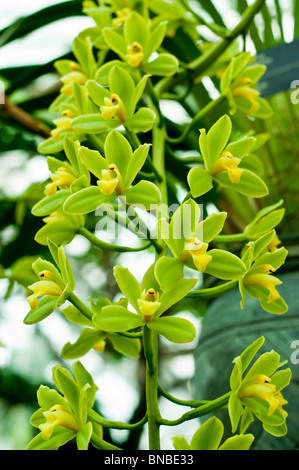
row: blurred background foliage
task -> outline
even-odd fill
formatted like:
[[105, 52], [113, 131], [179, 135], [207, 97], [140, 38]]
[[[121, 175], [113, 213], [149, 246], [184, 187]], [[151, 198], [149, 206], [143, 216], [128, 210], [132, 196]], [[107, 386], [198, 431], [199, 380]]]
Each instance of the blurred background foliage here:
[[[0, 111], [0, 288], [1, 298], [0, 331], [0, 449], [23, 449], [31, 438], [33, 431], [28, 423], [29, 418], [36, 406], [36, 391], [40, 383], [51, 383], [51, 366], [64, 362], [60, 356], [62, 346], [76, 337], [78, 332], [58, 315], [53, 315], [44, 322], [33, 327], [23, 326], [23, 318], [27, 312], [26, 289], [32, 278], [31, 263], [37, 256], [48, 258], [48, 249], [35, 243], [34, 236], [43, 223], [31, 214], [31, 208], [42, 196], [48, 172], [45, 156], [38, 155], [37, 146], [50, 131], [54, 116], [47, 109], [57, 95], [60, 85], [54, 66], [56, 59], [72, 58], [72, 39], [83, 29], [93, 25], [92, 21], [82, 13], [82, 1], [76, 0], [49, 2], [41, 0], [22, 2], [18, 0], [1, 6], [0, 57], [0, 79], [5, 85], [6, 100]], [[299, 3], [295, 0], [268, 0], [244, 36], [239, 38], [223, 57], [228, 62], [231, 53], [245, 49], [257, 55], [259, 61], [270, 67], [261, 84], [261, 93], [268, 97], [274, 110], [273, 117], [265, 121], [255, 120], [236, 114], [233, 118], [235, 134], [252, 133], [266, 134], [265, 143], [257, 152], [257, 167], [269, 185], [269, 196], [262, 200], [254, 201], [226, 190], [209, 192], [202, 201], [206, 214], [218, 210], [226, 210], [230, 214], [225, 229], [227, 233], [241, 232], [260, 208], [283, 199], [286, 215], [278, 230], [280, 238], [289, 250], [289, 262], [294, 268], [298, 267], [299, 207], [299, 135], [298, 130], [299, 106], [291, 103], [291, 81], [299, 77], [299, 67], [296, 74], [295, 57], [288, 62], [294, 65], [288, 76], [283, 70], [277, 71], [285, 50], [276, 49], [276, 53], [268, 55], [272, 48], [295, 42], [299, 35]], [[84, 360], [89, 371], [99, 379], [101, 395], [99, 405], [108, 418], [130, 420], [142, 415], [144, 404], [142, 390], [142, 371], [108, 350], [104, 355], [90, 353]], [[117, 256], [96, 249], [78, 235], [67, 248], [77, 282], [76, 289], [83, 298], [99, 296], [116, 297], [117, 291], [111, 271]], [[217, 96], [219, 80], [215, 71], [211, 68], [211, 76], [193, 84], [188, 96], [175, 103], [165, 100], [161, 107], [167, 118], [168, 127], [175, 137], [178, 126], [190, 119], [198, 109]], [[176, 357], [170, 345], [164, 344], [161, 368], [163, 386], [176, 395], [186, 399], [193, 396], [192, 378], [194, 374], [193, 345]], [[193, 131], [183, 143], [168, 150], [167, 159], [170, 203], [180, 201], [188, 191], [186, 180], [189, 167], [184, 158], [191, 156], [198, 143], [198, 133]], [[194, 0], [187, 3], [209, 23], [228, 29], [232, 28], [252, 1], [242, 0]], [[196, 43], [184, 27], [179, 27], [174, 35], [166, 38], [165, 47], [186, 63], [197, 57], [208, 46], [219, 38], [203, 25], [198, 27]], [[114, 432], [111, 439], [130, 449], [133, 442], [141, 442], [143, 436]], [[198, 316], [198, 326], [207, 306], [206, 302], [193, 302], [185, 305], [186, 316], [191, 311]], [[132, 265], [132, 271], [138, 278], [153, 259], [150, 253]], [[200, 127], [209, 127], [224, 111], [219, 108], [219, 115], [207, 116]], [[118, 255], [118, 263], [131, 263], [127, 255]], [[120, 399], [119, 390], [130, 397], [126, 403]], [[291, 79], [281, 90], [281, 76]], [[165, 434], [165, 446], [171, 448], [169, 437]], [[112, 360], [116, 369], [113, 375], [110, 367]], [[166, 413], [176, 413], [176, 407], [170, 410], [166, 409]], [[188, 431], [192, 436], [193, 430], [188, 422]]]

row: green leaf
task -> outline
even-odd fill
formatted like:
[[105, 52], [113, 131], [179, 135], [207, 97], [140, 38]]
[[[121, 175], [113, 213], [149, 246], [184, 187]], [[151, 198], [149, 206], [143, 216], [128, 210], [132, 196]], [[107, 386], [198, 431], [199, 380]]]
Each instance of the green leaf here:
[[280, 358], [279, 354], [274, 351], [270, 351], [272, 352], [267, 352], [261, 355], [255, 362], [249, 370], [246, 375], [246, 379], [253, 377], [257, 375], [265, 375], [269, 377], [275, 372], [278, 367], [280, 363]]
[[77, 308], [71, 305], [61, 310], [61, 312], [65, 317], [66, 319], [72, 323], [83, 326], [93, 326], [92, 322], [85, 317]]
[[111, 95], [110, 95], [109, 91], [94, 80], [90, 80], [86, 83], [86, 87], [89, 95], [95, 104], [100, 107], [104, 105], [105, 101], [103, 100], [106, 98], [110, 98]]
[[145, 323], [143, 319], [140, 315], [131, 312], [124, 307], [116, 305], [107, 306], [102, 308], [101, 312], [95, 313], [93, 320], [94, 324], [99, 328], [104, 331], [111, 332], [119, 332], [126, 331], [140, 327]]
[[46, 224], [36, 233], [35, 238], [36, 242], [42, 245], [47, 246], [49, 239], [58, 245], [67, 244], [72, 241], [76, 234], [76, 228], [70, 224], [68, 222], [65, 218], [60, 220], [53, 221]]
[[243, 407], [238, 396], [238, 394], [234, 393], [233, 392], [230, 396], [228, 404], [228, 410], [232, 428], [232, 432], [235, 433], [236, 431], [242, 415], [243, 413]]
[[182, 436], [176, 436], [172, 438], [173, 444], [175, 449], [181, 451], [190, 451], [190, 447], [186, 439]]
[[95, 186], [90, 186], [92, 187], [85, 188], [73, 194], [67, 198], [64, 204], [63, 208], [65, 212], [72, 214], [81, 215], [96, 211], [96, 210], [100, 205], [113, 199], [113, 196], [111, 197], [103, 195], [99, 187]]
[[161, 194], [159, 189], [153, 182], [142, 180], [127, 190], [123, 194], [126, 198], [126, 203], [129, 205], [141, 205], [148, 209], [152, 208], [149, 206], [159, 204], [161, 201]]
[[76, 441], [78, 450], [88, 450], [89, 444], [92, 434], [93, 430], [91, 422], [88, 422], [78, 430], [76, 438]]
[[254, 298], [259, 300], [262, 308], [266, 311], [273, 314], [278, 315], [282, 315], [288, 311], [288, 306], [282, 297], [281, 297], [276, 300], [272, 302], [268, 302], [269, 292], [266, 288], [260, 287], [250, 286], [246, 286], [247, 292]]
[[102, 177], [102, 170], [106, 170], [108, 168], [108, 164], [106, 159], [96, 150], [92, 150], [86, 147], [82, 146], [79, 147], [78, 153], [84, 164], [92, 174], [96, 176], [99, 179], [103, 178]]
[[229, 280], [238, 279], [246, 273], [246, 267], [242, 260], [232, 253], [223, 250], [213, 249], [208, 252], [212, 257], [212, 261], [208, 264], [205, 272], [220, 279], [225, 280]]
[[154, 262], [147, 270], [142, 279], [141, 286], [141, 292], [150, 290], [148, 289], [154, 289], [157, 293], [160, 289], [160, 286], [157, 280], [155, 270], [156, 266]]
[[112, 130], [108, 135], [105, 141], [105, 154], [108, 164], [108, 165], [115, 164], [117, 167], [124, 181], [126, 179], [127, 167], [132, 157], [132, 150], [131, 146], [126, 138], [119, 132]]
[[214, 177], [215, 181], [221, 186], [230, 189], [234, 190], [248, 197], [258, 198], [265, 197], [269, 192], [267, 186], [261, 178], [250, 171], [246, 169], [243, 169], [243, 173], [240, 179], [240, 183], [232, 183], [229, 178], [227, 171], [223, 171]]
[[195, 235], [197, 238], [205, 243], [209, 243], [217, 237], [222, 230], [227, 217], [227, 212], [220, 212], [212, 214], [205, 219], [199, 223], [196, 229]]
[[207, 169], [210, 170], [215, 162], [219, 157], [224, 150], [231, 134], [232, 129], [232, 125], [230, 117], [228, 115], [224, 115], [212, 126], [207, 135], [206, 140], [205, 158], [207, 163]]
[[257, 258], [252, 268], [253, 270], [256, 268], [265, 264], [267, 264], [271, 265], [274, 269], [276, 271], [283, 265], [288, 255], [288, 251], [283, 247], [282, 247], [272, 252], [267, 252], [263, 254], [261, 254], [261, 256]]
[[[199, 206], [194, 200], [190, 199], [183, 203], [174, 213], [170, 223], [169, 230], [169, 236], [165, 229], [165, 234], [171, 243], [174, 248], [174, 255], [179, 258], [181, 257], [181, 253], [184, 248], [185, 242], [193, 237], [199, 222], [201, 213]], [[168, 243], [167, 239], [164, 240]]]
[[263, 423], [263, 427], [266, 432], [276, 437], [282, 437], [286, 435], [288, 431], [286, 423], [282, 423], [281, 425], [277, 426], [273, 426]]
[[158, 316], [165, 312], [185, 297], [196, 284], [198, 280], [194, 279], [182, 279], [173, 286], [172, 289], [163, 292], [160, 298], [161, 305], [158, 310], [156, 314]]
[[144, 72], [153, 75], [168, 77], [176, 73], [179, 67], [179, 63], [177, 59], [174, 55], [166, 53], [161, 53], [158, 57], [147, 63], [143, 67]]
[[147, 46], [145, 50], [145, 56], [150, 58], [152, 54], [159, 48], [163, 41], [166, 33], [167, 27], [167, 22], [165, 21], [166, 22], [161, 22], [151, 31], [149, 39]]
[[212, 417], [202, 424], [199, 429], [195, 433], [190, 443], [191, 450], [199, 450], [204, 451], [213, 450], [217, 450], [220, 444], [224, 431], [224, 427], [221, 421], [217, 417]]
[[26, 450], [57, 450], [75, 437], [76, 433], [73, 431], [60, 426], [55, 426], [51, 437], [49, 440], [45, 440], [40, 433], [32, 439], [26, 448]]
[[66, 359], [73, 359], [78, 358], [86, 354], [92, 347], [103, 339], [105, 335], [103, 332], [89, 328], [87, 328], [82, 330], [78, 339], [74, 344], [68, 343], [63, 347], [61, 355]]
[[73, 135], [73, 132], [65, 131], [67, 132], [61, 132], [60, 136], [60, 140], [57, 140], [53, 138], [55, 137], [50, 137], [46, 139], [41, 143], [38, 146], [38, 152], [42, 154], [54, 154], [62, 151], [63, 149], [63, 143], [65, 138], [70, 137], [70, 139]]
[[39, 201], [40, 202], [36, 203], [32, 209], [32, 214], [39, 217], [43, 217], [52, 213], [55, 212], [71, 193], [67, 190], [59, 190], [52, 196], [47, 196]]
[[70, 290], [74, 290], [75, 286], [75, 280], [71, 266], [69, 261], [66, 256], [64, 247], [62, 245], [58, 250], [58, 265], [61, 272], [62, 277], [64, 281], [70, 289]]
[[98, 69], [96, 73], [95, 78], [97, 82], [104, 86], [108, 86], [109, 84], [109, 76], [111, 69], [115, 66], [121, 67], [129, 72], [132, 70], [131, 66], [125, 62], [124, 62], [120, 60], [112, 60], [105, 63]]
[[32, 264], [32, 269], [37, 276], [39, 276], [39, 273], [45, 270], [50, 271], [54, 276], [56, 282], [60, 284], [62, 283], [63, 284], [61, 276], [57, 268], [50, 262], [41, 258], [36, 259]]
[[262, 337], [258, 338], [243, 351], [240, 356], [242, 367], [242, 372], [246, 372], [245, 371], [254, 357], [265, 342], [265, 339], [262, 335]]
[[149, 77], [149, 75], [144, 75], [140, 81], [137, 84], [135, 88], [131, 98], [131, 102], [130, 106], [128, 110], [129, 115], [133, 114], [137, 105], [139, 101], [142, 97]]
[[236, 435], [229, 438], [220, 446], [218, 450], [235, 450], [242, 451], [249, 450], [254, 440], [254, 436], [251, 434], [247, 434], [245, 435]]
[[126, 43], [130, 45], [136, 42], [140, 44], [145, 50], [146, 48], [149, 37], [149, 32], [147, 23], [145, 19], [141, 15], [134, 11], [133, 11], [126, 20], [124, 27], [124, 32]]
[[267, 119], [273, 116], [273, 110], [269, 104], [265, 99], [256, 96], [255, 101], [257, 101], [259, 105], [259, 109], [257, 111], [253, 112], [251, 111], [252, 105], [252, 103], [247, 100], [240, 98], [236, 98], [235, 101], [237, 108], [241, 111], [253, 117], [263, 119]]
[[139, 359], [141, 350], [141, 343], [139, 339], [132, 338], [128, 338], [121, 336], [113, 335], [109, 335], [109, 339], [111, 342], [113, 346], [113, 348], [121, 354], [137, 359]]
[[175, 258], [170, 258], [163, 256], [156, 262], [155, 267], [155, 276], [162, 290], [165, 291], [171, 290], [184, 276], [183, 269], [184, 271], [184, 265], [179, 259]]
[[[57, 391], [46, 386], [41, 385], [38, 390], [37, 393], [37, 397], [39, 406], [44, 410], [42, 411], [49, 410], [54, 406], [58, 404], [62, 405], [63, 406], [67, 409], [69, 409], [69, 406], [67, 402]], [[42, 418], [44, 423], [45, 418], [44, 417], [44, 416]]]
[[280, 391], [288, 385], [289, 385], [292, 377], [292, 373], [291, 369], [285, 369], [283, 370], [279, 370], [272, 375], [271, 379], [271, 383], [277, 387], [277, 391]]
[[128, 163], [127, 168], [126, 176], [124, 182], [125, 187], [129, 187], [133, 182], [136, 177], [143, 166], [147, 158], [150, 146], [149, 144], [145, 144], [140, 146], [135, 150]]
[[161, 318], [154, 319], [148, 322], [148, 326], [150, 329], [163, 336], [168, 340], [172, 342], [182, 344], [192, 342], [196, 337], [196, 329], [193, 324], [189, 321], [185, 319], [176, 317], [159, 317]]
[[79, 407], [80, 389], [70, 373], [66, 369], [61, 366], [57, 366], [53, 368], [53, 380], [57, 388], [63, 395], [69, 403], [74, 413], [77, 415], [78, 409]]
[[76, 361], [73, 365], [73, 369], [77, 383], [81, 389], [85, 388], [85, 387], [87, 383], [90, 387], [85, 389], [85, 398], [87, 402], [87, 406], [89, 407], [93, 407], [95, 394], [98, 389], [98, 387], [96, 386], [90, 373], [88, 372], [80, 361]]
[[233, 156], [237, 158], [241, 158], [248, 154], [253, 148], [255, 146], [256, 140], [254, 137], [246, 137], [230, 144], [226, 147], [225, 151], [230, 152]]
[[193, 167], [189, 172], [187, 177], [189, 186], [193, 197], [196, 198], [201, 196], [209, 192], [213, 187], [213, 177], [209, 171], [200, 167]]
[[38, 310], [32, 310], [28, 313], [24, 319], [24, 324], [29, 325], [35, 324], [43, 320], [49, 316], [55, 310], [57, 302], [57, 297], [49, 296], [42, 296], [44, 297], [39, 300], [39, 305], [37, 309]]
[[105, 119], [99, 114], [87, 114], [74, 118], [72, 121], [72, 127], [77, 131], [83, 132], [89, 134], [97, 134], [107, 132], [113, 128], [119, 125], [119, 121], [111, 119]]
[[151, 130], [154, 124], [156, 119], [156, 115], [154, 111], [148, 108], [144, 107], [140, 108], [139, 108], [137, 112], [131, 117], [126, 121], [125, 125], [130, 131], [137, 132], [147, 132]]
[[125, 58], [127, 54], [127, 44], [125, 39], [122, 35], [115, 31], [111, 28], [104, 28], [102, 31], [103, 34], [106, 42], [111, 49], [124, 59], [126, 59]]
[[139, 308], [137, 300], [141, 298], [141, 288], [135, 277], [131, 274], [128, 268], [124, 268], [120, 266], [115, 266], [113, 269], [113, 273], [117, 283], [120, 289], [125, 296], [129, 301], [136, 311], [139, 311]]
[[130, 108], [132, 96], [134, 95], [135, 88], [135, 84], [133, 79], [129, 73], [121, 67], [115, 66], [111, 69], [109, 76], [109, 80], [110, 88], [111, 93], [116, 94], [120, 97], [126, 109]]

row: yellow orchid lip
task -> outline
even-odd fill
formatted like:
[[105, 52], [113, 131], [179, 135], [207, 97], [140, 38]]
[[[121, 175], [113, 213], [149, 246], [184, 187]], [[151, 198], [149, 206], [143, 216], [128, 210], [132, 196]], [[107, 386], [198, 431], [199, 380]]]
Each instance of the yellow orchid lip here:
[[53, 432], [55, 426], [61, 426], [74, 431], [74, 432], [78, 432], [78, 425], [74, 417], [67, 411], [65, 409], [62, 405], [55, 405], [48, 411], [43, 412], [44, 417], [46, 418], [46, 422], [38, 426], [42, 434], [42, 436], [46, 441], [50, 438]]
[[277, 235], [277, 233], [274, 238], [268, 246], [269, 251], [272, 252], [276, 251], [278, 248], [278, 247], [281, 243], [281, 241]]
[[140, 311], [142, 314], [146, 322], [150, 321], [159, 308], [161, 304], [159, 301], [159, 293], [157, 292], [152, 288], [151, 288], [146, 291], [144, 290], [141, 295], [141, 299], [137, 300]]
[[101, 190], [102, 194], [107, 195], [111, 195], [114, 191], [118, 194], [121, 194], [123, 190], [123, 180], [119, 171], [115, 164], [110, 164], [107, 170], [102, 170], [102, 179], [98, 180], [97, 183]]
[[241, 163], [241, 159], [235, 157], [229, 152], [224, 152], [217, 160], [214, 164], [211, 172], [213, 176], [215, 176], [223, 171], [227, 171], [231, 182], [235, 184], [239, 183], [244, 170], [239, 168], [239, 164]]
[[63, 85], [61, 88], [61, 93], [67, 96], [72, 96], [73, 92], [74, 83], [77, 83], [79, 85], [84, 85], [86, 82], [86, 77], [84, 74], [77, 70], [77, 66], [74, 70], [69, 73], [61, 77], [61, 81]]
[[134, 67], [141, 67], [144, 59], [143, 47], [137, 42], [133, 42], [132, 44], [127, 46], [127, 54], [126, 58], [129, 64]]
[[116, 18], [113, 19], [112, 22], [113, 27], [117, 28], [118, 27], [123, 24], [129, 15], [132, 11], [130, 8], [126, 7], [116, 11]]
[[66, 188], [70, 188], [71, 184], [76, 180], [76, 178], [68, 169], [64, 167], [59, 167], [55, 172], [55, 173], [50, 175], [50, 179], [53, 181], [47, 185], [46, 184], [45, 193], [48, 196], [54, 195], [56, 192], [59, 186], [65, 187]]
[[27, 301], [28, 301], [32, 310], [37, 310], [39, 303], [38, 298], [45, 295], [57, 296], [58, 298], [62, 294], [63, 290], [61, 286], [54, 282], [50, 280], [43, 280], [39, 281], [29, 286], [28, 285], [28, 289], [33, 291], [33, 294], [27, 297]]
[[100, 341], [93, 346], [93, 349], [98, 352], [104, 352], [106, 345], [106, 341], [104, 340], [102, 340]]
[[235, 98], [243, 98], [249, 101], [252, 105], [252, 106], [249, 112], [254, 113], [258, 111], [260, 107], [260, 103], [255, 99], [260, 96], [260, 92], [255, 89], [250, 87], [249, 85], [245, 84], [246, 85], [237, 86], [236, 88], [232, 88], [232, 96]]
[[104, 119], [111, 119], [115, 117], [122, 123], [124, 123], [127, 119], [127, 113], [124, 105], [121, 99], [118, 95], [114, 93], [113, 95], [112, 93], [110, 98], [106, 97], [105, 96], [104, 101], [105, 105], [100, 107], [100, 111]]
[[68, 117], [62, 117], [53, 121], [56, 126], [56, 128], [52, 130], [51, 129], [51, 134], [56, 142], [60, 140], [60, 136], [62, 132], [71, 131], [73, 130], [72, 123], [72, 119]]
[[283, 405], [287, 404], [287, 401], [282, 396], [281, 392], [277, 391], [277, 387], [270, 383], [271, 379], [264, 375], [259, 375], [251, 378], [247, 380], [245, 378], [244, 383], [239, 392], [239, 398], [259, 398], [267, 402], [269, 406], [268, 416], [272, 415], [278, 407], [285, 417], [287, 414], [282, 408]]
[[212, 260], [212, 256], [206, 253], [209, 245], [205, 243], [200, 241], [198, 238], [194, 237], [185, 243], [184, 248], [181, 254], [181, 260], [185, 263], [189, 262], [192, 259], [195, 266], [200, 272], [204, 272], [206, 270], [207, 266]]
[[258, 273], [256, 274], [252, 274], [244, 278], [244, 282], [245, 286], [256, 286], [263, 287], [269, 291], [268, 303], [272, 303], [280, 298], [280, 293], [276, 290], [276, 286], [283, 284], [278, 278], [274, 277], [269, 274], [265, 273]]

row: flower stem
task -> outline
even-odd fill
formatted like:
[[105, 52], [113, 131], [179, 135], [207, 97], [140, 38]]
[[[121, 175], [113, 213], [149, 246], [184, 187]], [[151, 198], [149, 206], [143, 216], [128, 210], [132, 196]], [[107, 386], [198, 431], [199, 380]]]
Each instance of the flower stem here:
[[212, 101], [196, 114], [193, 118], [191, 122], [187, 125], [182, 133], [179, 137], [175, 138], [166, 137], [167, 141], [171, 143], [180, 143], [184, 141], [184, 140], [187, 136], [201, 121], [204, 117], [215, 109], [220, 104], [226, 99], [225, 96], [221, 95], [218, 98]]
[[202, 74], [214, 63], [236, 38], [246, 32], [254, 17], [261, 9], [265, 3], [266, 0], [256, 0], [253, 4], [246, 9], [239, 24], [229, 32], [219, 41], [205, 54], [202, 55], [190, 63], [188, 69], [169, 78], [160, 81], [156, 87], [156, 91], [160, 97], [164, 93], [174, 89], [175, 86], [186, 80], [197, 77]]
[[73, 304], [87, 319], [92, 320], [93, 314], [93, 312], [76, 296], [73, 292], [68, 298], [69, 302]]
[[149, 450], [160, 450], [160, 428], [159, 421], [161, 417], [158, 404], [158, 335], [152, 331], [145, 325], [143, 330], [144, 336], [143, 335], [144, 352], [146, 363], [146, 400], [147, 408], [148, 426], [149, 446]]
[[190, 411], [185, 413], [179, 418], [175, 420], [171, 420], [161, 419], [160, 421], [160, 425], [172, 426], [176, 426], [190, 420], [204, 416], [210, 414], [210, 413], [223, 408], [223, 407], [227, 406], [228, 402], [231, 392], [228, 393], [214, 400], [208, 402]]
[[133, 247], [119, 246], [105, 242], [99, 239], [92, 233], [87, 229], [84, 227], [82, 227], [78, 229], [78, 233], [83, 236], [88, 240], [95, 246], [102, 249], [121, 253], [126, 252], [137, 252], [142, 251], [146, 249], [150, 246], [151, 246], [151, 241], [148, 242], [139, 247]]
[[114, 429], [125, 430], [130, 430], [137, 429], [143, 426], [147, 421], [147, 416], [145, 416], [139, 421], [135, 423], [126, 423], [114, 421], [109, 420], [101, 416], [95, 411], [89, 408], [87, 413], [89, 418], [96, 423], [101, 425], [101, 426]]
[[215, 298], [225, 294], [225, 293], [229, 292], [237, 287], [238, 283], [238, 281], [236, 280], [232, 280], [224, 283], [218, 286], [210, 288], [196, 290], [189, 292], [189, 294], [185, 297], [190, 298], [200, 298], [204, 299]]

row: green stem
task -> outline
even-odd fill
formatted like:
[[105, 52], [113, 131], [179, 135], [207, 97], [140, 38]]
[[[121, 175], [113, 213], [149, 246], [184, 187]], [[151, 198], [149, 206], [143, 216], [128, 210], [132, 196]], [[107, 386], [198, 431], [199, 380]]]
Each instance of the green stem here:
[[215, 298], [225, 294], [225, 293], [229, 292], [237, 287], [238, 283], [238, 281], [236, 280], [232, 280], [215, 287], [197, 290], [192, 291], [185, 297], [190, 298], [200, 298], [204, 299]]
[[78, 233], [83, 236], [88, 240], [95, 246], [102, 249], [121, 253], [126, 252], [137, 252], [145, 250], [150, 246], [151, 246], [151, 241], [139, 247], [134, 248], [134, 247], [119, 246], [105, 242], [99, 239], [92, 233], [87, 229], [84, 227], [82, 227], [78, 229]]
[[202, 74], [213, 64], [238, 36], [242, 35], [249, 27], [254, 17], [261, 9], [265, 3], [266, 0], [256, 0], [244, 13], [240, 22], [234, 29], [229, 32], [206, 53], [200, 56], [189, 64], [189, 69], [177, 74], [174, 76], [160, 81], [156, 87], [156, 91], [160, 97], [164, 93], [174, 89], [179, 83], [188, 79], [197, 77]]
[[143, 330], [144, 334], [143, 341], [144, 349], [144, 353], [146, 361], [146, 399], [148, 423], [149, 450], [160, 450], [160, 428], [159, 421], [161, 418], [158, 403], [158, 335], [152, 331], [145, 325]]
[[197, 23], [204, 25], [208, 28], [214, 33], [222, 37], [226, 32], [226, 30], [224, 27], [217, 25], [210, 25], [203, 17], [193, 10], [193, 9], [188, 3], [186, 0], [180, 0], [180, 3], [185, 7], [188, 12], [192, 14], [194, 18], [199, 22]]
[[68, 298], [69, 302], [73, 304], [87, 319], [92, 320], [93, 314], [93, 312], [76, 296], [73, 292]]
[[89, 409], [87, 414], [90, 419], [100, 425], [104, 427], [115, 429], [124, 430], [132, 430], [137, 429], [143, 426], [147, 421], [147, 416], [144, 416], [139, 422], [135, 423], [126, 423], [113, 421], [106, 419], [101, 416], [95, 411], [91, 409]]
[[166, 137], [167, 141], [171, 142], [172, 143], [179, 143], [183, 142], [189, 133], [201, 122], [203, 118], [211, 112], [214, 111], [217, 106], [223, 102], [226, 98], [225, 96], [221, 95], [217, 98], [218, 99], [212, 101], [195, 115], [192, 120], [185, 128], [181, 135], [179, 137], [175, 138]]
[[171, 420], [161, 419], [160, 421], [160, 425], [172, 426], [176, 426], [190, 420], [204, 416], [209, 414], [214, 411], [219, 410], [227, 406], [228, 402], [231, 392], [228, 393], [212, 401], [207, 402], [207, 403], [184, 414], [179, 418], [175, 420]]
[[100, 438], [95, 434], [93, 433], [91, 437], [91, 443], [95, 445], [94, 446], [102, 450], [123, 450], [120, 448], [115, 446]]
[[166, 174], [165, 167], [165, 131], [164, 127], [160, 127], [157, 125], [155, 125], [152, 132], [153, 134], [152, 138], [153, 140], [153, 163], [162, 178], [160, 182], [156, 185], [159, 187], [161, 194], [161, 199], [162, 205], [161, 210], [160, 217], [168, 217], [168, 212], [167, 208], [168, 200], [168, 194]]
[[160, 386], [159, 387], [159, 392], [163, 397], [176, 404], [193, 408], [196, 408], [200, 406], [204, 405], [209, 402], [206, 400], [202, 401], [194, 400], [183, 400], [175, 397], [170, 394], [166, 391]]
[[166, 145], [166, 149], [169, 156], [175, 160], [181, 163], [188, 164], [203, 164], [204, 162], [203, 158], [199, 153], [198, 156], [187, 157], [183, 157], [179, 156], [173, 151], [169, 145]]

